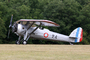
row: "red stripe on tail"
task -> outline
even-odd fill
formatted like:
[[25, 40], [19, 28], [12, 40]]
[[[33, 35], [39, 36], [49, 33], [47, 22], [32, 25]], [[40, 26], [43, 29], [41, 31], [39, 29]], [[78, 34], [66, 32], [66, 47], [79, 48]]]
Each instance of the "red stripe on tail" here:
[[83, 38], [83, 28], [81, 32], [81, 37], [79, 42], [81, 42]]

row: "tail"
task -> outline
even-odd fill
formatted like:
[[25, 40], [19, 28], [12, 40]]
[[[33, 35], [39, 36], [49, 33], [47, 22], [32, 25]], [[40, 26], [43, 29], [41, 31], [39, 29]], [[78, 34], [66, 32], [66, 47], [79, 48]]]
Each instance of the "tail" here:
[[76, 28], [74, 31], [73, 30], [69, 36], [69, 38], [73, 39], [73, 41], [71, 41], [76, 43], [77, 42], [81, 42], [83, 38], [83, 29], [80, 27]]

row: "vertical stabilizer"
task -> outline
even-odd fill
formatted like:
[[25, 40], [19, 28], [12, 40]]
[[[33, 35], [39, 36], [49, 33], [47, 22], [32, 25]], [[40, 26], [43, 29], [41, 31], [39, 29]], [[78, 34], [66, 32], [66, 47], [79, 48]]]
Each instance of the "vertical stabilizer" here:
[[71, 35], [70, 33], [69, 38], [75, 39], [74, 43], [75, 42], [76, 43], [77, 42], [81, 42], [83, 38], [83, 29], [80, 27], [77, 28], [71, 32]]

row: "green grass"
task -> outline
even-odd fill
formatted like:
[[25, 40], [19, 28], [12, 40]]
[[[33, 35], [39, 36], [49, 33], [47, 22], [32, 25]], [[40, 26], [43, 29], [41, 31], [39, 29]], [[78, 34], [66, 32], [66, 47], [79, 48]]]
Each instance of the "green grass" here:
[[1, 44], [0, 47], [0, 60], [90, 60], [90, 45], [19, 45], [9, 44], [11, 45], [7, 44]]

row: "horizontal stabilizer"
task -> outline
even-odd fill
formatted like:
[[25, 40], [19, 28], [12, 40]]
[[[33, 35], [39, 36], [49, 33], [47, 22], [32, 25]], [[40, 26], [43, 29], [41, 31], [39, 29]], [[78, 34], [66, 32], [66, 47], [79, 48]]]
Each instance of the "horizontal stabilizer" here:
[[68, 38], [77, 39], [77, 37], [72, 37], [68, 36], [70, 37]]

